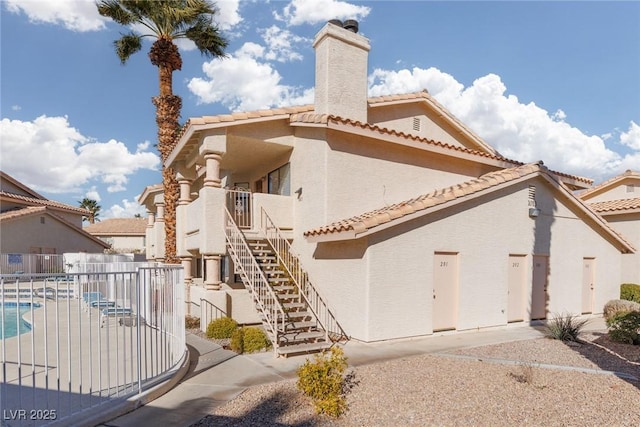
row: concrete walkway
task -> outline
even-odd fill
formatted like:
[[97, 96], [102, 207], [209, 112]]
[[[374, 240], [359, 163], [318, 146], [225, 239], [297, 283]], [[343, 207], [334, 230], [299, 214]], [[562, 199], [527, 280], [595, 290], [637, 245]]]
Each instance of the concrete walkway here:
[[[294, 378], [298, 367], [304, 363], [308, 356], [301, 356], [286, 358], [275, 358], [272, 352], [246, 355], [238, 355], [215, 344], [192, 334], [187, 334], [187, 342], [191, 356], [189, 372], [177, 386], [164, 395], [137, 410], [103, 424], [104, 427], [171, 426], [187, 426], [198, 421], [219, 406], [234, 398], [251, 386]], [[358, 366], [415, 355], [450, 352], [459, 349], [544, 337], [543, 327], [520, 324], [487, 330], [450, 333], [412, 339], [398, 340], [375, 343], [348, 342], [344, 348], [350, 366]], [[593, 317], [585, 330], [605, 330], [603, 318]]]

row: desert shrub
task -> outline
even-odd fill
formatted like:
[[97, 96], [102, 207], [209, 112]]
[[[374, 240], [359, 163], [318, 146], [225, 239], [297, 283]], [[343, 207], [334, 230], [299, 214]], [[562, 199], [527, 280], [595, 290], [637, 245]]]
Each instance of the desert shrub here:
[[607, 326], [610, 326], [612, 321], [616, 318], [630, 312], [635, 311], [640, 311], [640, 304], [632, 301], [624, 300], [609, 300], [605, 305], [603, 311], [603, 315], [606, 322]]
[[552, 338], [564, 341], [577, 341], [577, 340], [588, 320], [579, 320], [576, 315], [567, 314], [562, 315], [557, 315], [547, 322], [547, 335]]
[[230, 338], [234, 330], [236, 330], [238, 326], [237, 322], [231, 318], [227, 317], [223, 317], [212, 321], [208, 324], [206, 333], [207, 337], [215, 339], [221, 339]]
[[636, 345], [640, 345], [640, 311], [633, 311], [631, 312], [621, 314], [613, 318], [609, 330], [609, 335], [614, 341], [623, 342]]
[[609, 335], [612, 340], [635, 345], [640, 345], [640, 312], [636, 311], [633, 311], [620, 316], [615, 317], [609, 329]]
[[626, 283], [621, 285], [620, 290], [620, 299], [624, 300], [633, 301], [640, 304], [640, 285], [636, 284]]
[[244, 338], [245, 328], [239, 328], [235, 329], [231, 335], [230, 345], [230, 349], [240, 354], [244, 353]]
[[259, 351], [271, 347], [271, 344], [264, 331], [257, 327], [248, 327], [244, 328], [243, 343], [244, 352], [251, 353]]
[[297, 371], [298, 378], [297, 386], [302, 392], [313, 400], [315, 409], [318, 414], [325, 414], [332, 417], [338, 418], [348, 410], [346, 395], [355, 383], [353, 373], [345, 375], [347, 360], [342, 349], [333, 346], [329, 355], [324, 353], [314, 356], [314, 360], [307, 360]]
[[196, 317], [190, 315], [186, 315], [185, 318], [185, 328], [188, 329], [199, 329], [200, 327], [200, 319]]

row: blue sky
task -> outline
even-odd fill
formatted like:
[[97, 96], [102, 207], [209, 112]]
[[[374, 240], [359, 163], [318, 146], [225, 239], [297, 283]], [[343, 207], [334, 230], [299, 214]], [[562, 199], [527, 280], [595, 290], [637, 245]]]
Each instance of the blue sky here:
[[[640, 170], [640, 2], [475, 2], [389, 1], [348, 2], [332, 0], [252, 1], [219, 1], [217, 22], [230, 42], [227, 59], [206, 60], [190, 44], [180, 44], [184, 68], [174, 74], [174, 92], [183, 98], [182, 122], [190, 117], [313, 103], [314, 55], [311, 45], [314, 36], [329, 18], [358, 19], [361, 33], [370, 39], [369, 90], [371, 96], [419, 91], [425, 88], [467, 125], [507, 157], [526, 162], [542, 159], [551, 168], [601, 181], [630, 169]], [[100, 200], [103, 218], [144, 214], [136, 199], [145, 186], [160, 182], [154, 111], [151, 99], [158, 91], [157, 70], [147, 59], [148, 43], [122, 67], [111, 44], [126, 29], [98, 15], [93, 0], [3, 0], [1, 6], [0, 168], [49, 198], [76, 206], [84, 196]]]

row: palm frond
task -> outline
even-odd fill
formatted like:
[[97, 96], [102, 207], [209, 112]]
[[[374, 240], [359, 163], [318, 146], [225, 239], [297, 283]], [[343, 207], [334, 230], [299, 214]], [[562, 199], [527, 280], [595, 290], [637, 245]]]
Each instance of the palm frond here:
[[228, 44], [228, 42], [221, 34], [218, 28], [211, 23], [200, 19], [195, 25], [186, 30], [185, 37], [193, 41], [196, 45], [202, 55], [209, 58], [226, 56], [225, 50]]
[[126, 9], [122, 7], [121, 2], [114, 0], [101, 0], [97, 5], [98, 11], [101, 16], [109, 17], [117, 23], [125, 26], [130, 25], [136, 21], [137, 17]]
[[116, 53], [119, 58], [123, 64], [128, 60], [130, 56], [137, 52], [141, 50], [142, 46], [142, 36], [132, 32], [124, 35], [122, 37], [114, 42]]

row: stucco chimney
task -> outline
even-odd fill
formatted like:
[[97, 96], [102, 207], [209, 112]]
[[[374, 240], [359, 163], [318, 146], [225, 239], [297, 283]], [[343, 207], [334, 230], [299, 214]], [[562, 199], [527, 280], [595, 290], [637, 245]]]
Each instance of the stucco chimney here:
[[368, 53], [370, 49], [369, 39], [357, 34], [358, 23], [352, 20], [346, 21], [344, 27], [339, 20], [331, 20], [317, 33], [313, 45], [316, 54], [315, 83], [315, 112], [319, 114], [329, 114], [367, 123], [367, 79]]

